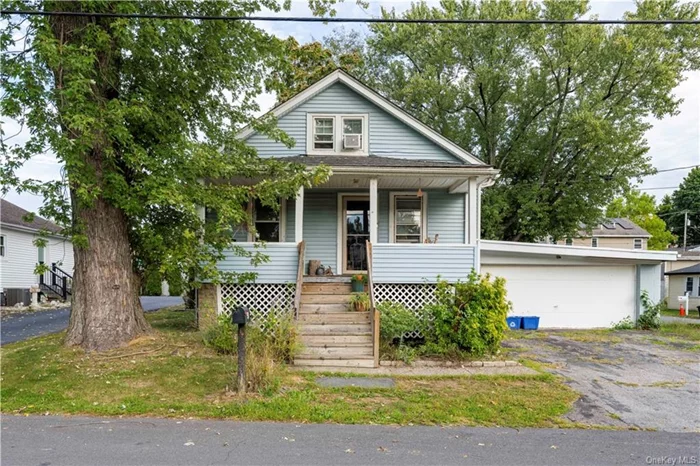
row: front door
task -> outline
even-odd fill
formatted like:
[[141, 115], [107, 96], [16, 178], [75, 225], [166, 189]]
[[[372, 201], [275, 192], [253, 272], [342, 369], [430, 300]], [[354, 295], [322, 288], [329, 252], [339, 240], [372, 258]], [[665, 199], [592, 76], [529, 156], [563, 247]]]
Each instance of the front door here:
[[369, 198], [365, 196], [342, 196], [343, 214], [343, 230], [342, 245], [343, 273], [350, 273], [367, 270], [367, 264], [366, 243], [369, 239]]

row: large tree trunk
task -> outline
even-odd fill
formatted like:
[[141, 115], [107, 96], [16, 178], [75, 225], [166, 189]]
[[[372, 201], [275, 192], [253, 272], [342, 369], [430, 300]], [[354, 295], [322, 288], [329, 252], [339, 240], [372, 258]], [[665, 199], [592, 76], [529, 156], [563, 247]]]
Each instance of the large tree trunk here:
[[149, 329], [139, 299], [139, 280], [132, 267], [132, 255], [129, 241], [127, 220], [122, 212], [99, 197], [90, 208], [74, 206], [76, 219], [83, 224], [89, 244], [86, 248], [74, 247], [75, 263], [74, 290], [70, 320], [66, 341], [66, 345], [79, 345], [85, 349], [99, 351], [122, 346]]
[[[129, 223], [124, 211], [103, 196], [102, 190], [107, 187], [106, 175], [117, 173], [128, 178], [121, 169], [119, 148], [114, 146], [97, 125], [91, 137], [92, 143], [83, 147], [84, 152], [79, 154], [80, 163], [67, 164], [66, 171], [71, 191], [74, 226], [87, 238], [87, 247], [77, 243], [74, 248], [75, 266], [71, 316], [65, 343], [69, 345], [80, 345], [83, 349], [100, 351], [122, 346], [150, 329], [139, 300], [139, 280], [133, 269], [133, 259], [129, 236]], [[88, 25], [99, 27], [111, 37], [112, 18], [52, 16], [49, 20], [54, 36], [60, 45], [84, 46], [86, 41], [97, 50], [94, 63], [95, 71], [90, 97], [97, 109], [105, 109], [108, 102], [119, 98], [120, 50], [113, 37], [110, 46], [96, 45], [93, 36], [83, 36]], [[76, 78], [69, 73], [74, 72], [69, 63], [66, 67], [60, 62], [53, 70], [57, 90], [64, 90], [66, 82]], [[83, 5], [79, 2], [48, 2], [46, 10], [80, 11]], [[61, 95], [57, 103], [59, 114], [65, 111], [75, 112], [66, 100], [71, 99], [70, 95]], [[95, 200], [81, 199], [76, 190], [81, 187], [98, 192]], [[62, 125], [68, 138], [79, 138], [78, 130]]]

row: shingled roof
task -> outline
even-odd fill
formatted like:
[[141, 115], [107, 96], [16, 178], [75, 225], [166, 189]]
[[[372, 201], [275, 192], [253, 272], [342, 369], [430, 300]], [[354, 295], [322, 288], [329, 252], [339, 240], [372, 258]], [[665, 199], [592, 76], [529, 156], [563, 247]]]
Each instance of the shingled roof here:
[[329, 156], [303, 155], [289, 157], [279, 157], [275, 159], [291, 163], [299, 163], [312, 166], [323, 164], [340, 167], [381, 167], [414, 168], [454, 168], [477, 167], [483, 167], [483, 165], [476, 165], [458, 161], [452, 162], [423, 159], [412, 159], [393, 157], [377, 156], [373, 155], [367, 156], [327, 155]]
[[594, 228], [588, 233], [587, 229], [582, 226], [579, 232], [580, 236], [585, 237], [618, 237], [622, 236], [637, 237], [651, 237], [651, 234], [627, 218], [608, 218]]
[[30, 213], [30, 212], [4, 199], [0, 199], [0, 223], [4, 226], [15, 226], [39, 231], [40, 230], [46, 230], [53, 233], [60, 233], [63, 229], [62, 227], [52, 222], [37, 216], [35, 216], [32, 222], [28, 222], [23, 219], [24, 216]]
[[700, 275], [700, 263], [695, 265], [671, 271], [665, 273], [665, 275]]

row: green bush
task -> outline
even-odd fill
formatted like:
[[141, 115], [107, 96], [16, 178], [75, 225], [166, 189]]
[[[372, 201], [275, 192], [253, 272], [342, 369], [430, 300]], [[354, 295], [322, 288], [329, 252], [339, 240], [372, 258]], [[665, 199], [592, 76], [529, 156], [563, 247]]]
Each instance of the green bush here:
[[615, 330], [631, 330], [635, 328], [635, 324], [632, 319], [632, 318], [628, 316], [626, 317], [620, 321], [612, 324], [612, 329]]
[[380, 338], [384, 344], [391, 344], [397, 339], [401, 345], [404, 335], [408, 332], [417, 331], [422, 331], [422, 321], [413, 311], [409, 310], [401, 304], [388, 301], [377, 304], [377, 309], [380, 314]]
[[507, 329], [506, 317], [512, 305], [506, 299], [505, 279], [497, 277], [492, 281], [490, 275], [481, 276], [473, 271], [465, 282], [460, 281], [454, 284], [443, 281], [439, 282], [436, 289], [437, 303], [426, 307], [426, 311], [434, 317], [432, 327], [425, 330], [426, 341], [431, 341], [435, 349], [444, 349], [446, 353], [458, 350], [465, 351], [472, 355], [480, 355], [497, 352]]
[[636, 324], [637, 328], [644, 330], [656, 329], [660, 328], [661, 322], [661, 310], [665, 308], [665, 303], [662, 301], [655, 304], [651, 301], [646, 290], [643, 290], [641, 296], [641, 303], [644, 310], [639, 317]]
[[144, 271], [142, 279], [142, 287], [141, 294], [145, 296], [160, 296], [162, 293], [162, 279], [161, 275], [158, 270], [150, 269], [145, 271]]
[[[299, 346], [298, 334], [291, 315], [281, 317], [270, 311], [268, 318], [261, 322], [248, 326], [246, 330], [246, 380], [249, 391], [266, 392], [273, 392], [280, 386], [280, 375], [279, 370], [282, 364], [291, 362]], [[203, 338], [205, 345], [222, 354], [233, 356], [232, 366], [236, 363], [237, 349], [237, 325], [232, 324], [230, 318], [222, 314], [217, 320], [217, 324], [204, 333]]]

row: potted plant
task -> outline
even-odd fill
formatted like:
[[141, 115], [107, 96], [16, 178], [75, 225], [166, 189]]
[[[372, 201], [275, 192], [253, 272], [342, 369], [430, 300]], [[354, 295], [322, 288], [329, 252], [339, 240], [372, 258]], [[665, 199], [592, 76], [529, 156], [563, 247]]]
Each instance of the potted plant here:
[[358, 293], [353, 293], [351, 297], [349, 302], [354, 311], [359, 312], [366, 312], [370, 306], [370, 302], [368, 294], [364, 292], [356, 292]]
[[353, 292], [364, 292], [364, 286], [367, 282], [367, 274], [354, 274], [351, 278], [351, 284]]

